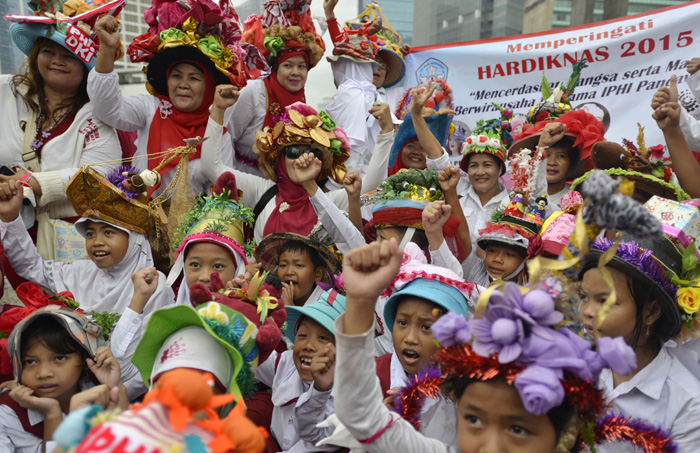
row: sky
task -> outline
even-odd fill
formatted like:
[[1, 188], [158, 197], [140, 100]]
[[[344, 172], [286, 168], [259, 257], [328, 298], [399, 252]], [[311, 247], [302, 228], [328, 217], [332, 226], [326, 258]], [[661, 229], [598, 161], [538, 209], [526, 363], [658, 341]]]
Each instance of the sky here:
[[[326, 57], [332, 54], [333, 45], [328, 32], [323, 35], [326, 46], [326, 51], [323, 58], [309, 73], [305, 87], [305, 91], [307, 103], [319, 109], [325, 107], [325, 98], [332, 96], [335, 91], [335, 86], [333, 81], [333, 77], [330, 65]], [[340, 24], [344, 24], [346, 20], [354, 19], [359, 13], [357, 0], [340, 0], [335, 9], [335, 14]], [[311, 10], [312, 16], [320, 16], [325, 22], [325, 17], [322, 0], [317, 0], [311, 2]]]

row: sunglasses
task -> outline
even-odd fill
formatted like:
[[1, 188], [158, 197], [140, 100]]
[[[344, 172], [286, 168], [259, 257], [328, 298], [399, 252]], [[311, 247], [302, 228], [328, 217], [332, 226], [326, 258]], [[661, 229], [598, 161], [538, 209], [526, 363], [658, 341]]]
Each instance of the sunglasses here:
[[299, 146], [295, 146], [291, 145], [293, 146], [288, 146], [283, 149], [283, 152], [285, 156], [292, 160], [296, 160], [304, 154], [313, 153], [316, 158], [322, 161], [322, 153], [320, 150], [307, 147]]

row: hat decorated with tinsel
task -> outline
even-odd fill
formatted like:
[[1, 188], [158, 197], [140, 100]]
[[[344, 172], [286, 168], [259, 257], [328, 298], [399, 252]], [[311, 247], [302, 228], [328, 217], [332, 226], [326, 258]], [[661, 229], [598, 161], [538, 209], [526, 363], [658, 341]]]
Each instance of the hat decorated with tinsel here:
[[193, 453], [216, 452], [234, 452], [261, 453], [265, 450], [267, 431], [257, 426], [245, 416], [245, 404], [239, 400], [225, 417], [214, 410], [231, 404], [238, 399], [236, 394], [217, 395], [212, 387], [212, 374], [189, 369], [176, 369], [165, 373], [157, 383], [145, 396], [142, 402], [133, 404], [126, 411], [106, 410], [96, 403], [72, 411], [63, 420], [54, 433], [53, 439], [62, 452], [99, 451], [106, 453], [117, 453], [126, 451], [143, 452], [183, 452]]
[[240, 87], [245, 86], [248, 80], [267, 76], [270, 72], [266, 61], [255, 47], [245, 42], [241, 42], [241, 33], [237, 14], [229, 2], [222, 2], [221, 7], [210, 0], [188, 0], [188, 3], [173, 2], [165, 11], [157, 1], [143, 13], [149, 26], [149, 31], [134, 38], [127, 51], [132, 61], [148, 63], [147, 72], [147, 88], [151, 94], [168, 96], [167, 81], [169, 72], [173, 66], [181, 62], [193, 61], [210, 71], [216, 84], [230, 84]]
[[581, 75], [581, 71], [587, 66], [587, 62], [584, 58], [573, 65], [571, 74], [567, 82], [558, 82], [554, 88], [543, 73], [541, 88], [542, 96], [542, 101], [532, 107], [527, 116], [529, 122], [534, 123], [541, 121], [557, 119], [560, 115], [571, 111], [571, 97], [579, 81]]
[[471, 135], [465, 138], [461, 151], [463, 156], [460, 162], [460, 167], [465, 173], [468, 169], [469, 156], [478, 153], [483, 153], [491, 155], [501, 162], [501, 175], [505, 173], [506, 150], [512, 142], [512, 138], [510, 134], [511, 128], [509, 120], [513, 118], [513, 113], [511, 109], [501, 107], [500, 105], [493, 103], [500, 113], [500, 117], [487, 120], [479, 120]]
[[346, 22], [346, 27], [353, 29], [358, 29], [379, 18], [381, 21], [381, 27], [376, 34], [378, 38], [377, 44], [378, 46], [377, 58], [382, 60], [387, 66], [387, 73], [382, 87], [389, 88], [396, 85], [402, 80], [405, 73], [405, 61], [402, 53], [400, 49], [402, 41], [402, 37], [391, 24], [377, 3], [372, 2], [366, 5], [367, 9], [362, 12], [354, 19]]
[[347, 172], [345, 162], [349, 157], [350, 143], [346, 134], [325, 111], [318, 112], [307, 104], [296, 102], [286, 107], [285, 112], [273, 119], [274, 127], [267, 126], [261, 131], [256, 131], [256, 141], [253, 146], [253, 151], [258, 157], [258, 165], [264, 176], [273, 181], [277, 181], [278, 177], [275, 168], [279, 161], [283, 156], [282, 150], [289, 145], [305, 145], [321, 152], [322, 167], [316, 180], [329, 178], [341, 184]]
[[311, 0], [264, 0], [262, 15], [252, 15], [245, 21], [242, 41], [254, 45], [268, 61], [272, 67], [276, 67], [276, 61], [284, 51], [301, 52], [306, 55], [309, 68], [313, 68], [321, 59], [325, 50], [325, 44], [321, 36], [316, 32], [310, 10]]
[[[34, 11], [34, 15], [5, 15], [5, 19], [13, 23], [10, 27], [10, 34], [15, 44], [24, 54], [29, 55], [34, 47], [37, 38], [45, 38], [63, 47], [73, 53], [89, 70], [94, 67], [99, 46], [95, 25], [98, 19], [104, 15], [117, 16], [126, 4], [126, 0], [117, 0], [97, 6], [81, 1], [71, 0], [64, 2], [60, 0], [47, 1], [41, 0], [29, 0], [28, 4]], [[124, 53], [116, 54], [115, 58], [119, 58]]]
[[239, 196], [235, 176], [230, 172], [225, 172], [219, 176], [212, 189], [212, 195], [198, 198], [194, 206], [187, 214], [177, 229], [173, 246], [177, 251], [177, 258], [168, 276], [167, 284], [172, 285], [180, 274], [184, 266], [184, 252], [190, 244], [204, 242], [216, 244], [226, 249], [231, 255], [236, 266], [241, 269], [248, 263], [246, 248], [251, 249], [245, 242], [245, 227], [252, 225], [254, 216], [251, 209], [239, 203]]
[[440, 347], [435, 365], [418, 373], [395, 396], [395, 411], [416, 428], [420, 428], [422, 407], [427, 397], [443, 396], [449, 399], [454, 397], [454, 390], [467, 379], [481, 382], [504, 381], [518, 392], [523, 407], [530, 415], [541, 416], [562, 405], [570, 407], [573, 415], [570, 420], [565, 420], [554, 451], [570, 451], [571, 443], [582, 442], [577, 448], [617, 441], [624, 441], [645, 447], [646, 451], [675, 452], [675, 443], [663, 430], [640, 421], [611, 413], [603, 390], [597, 387], [599, 376], [606, 367], [621, 375], [628, 375], [637, 367], [635, 351], [621, 338], [600, 337], [594, 344], [576, 334], [564, 320], [564, 313], [558, 309], [562, 292], [551, 290], [557, 286], [549, 279], [525, 287], [507, 281], [481, 294], [477, 303], [475, 316], [468, 320], [460, 314], [447, 312], [430, 328]]
[[[678, 201], [690, 200], [690, 195], [670, 181], [670, 177], [666, 180], [667, 171], [672, 175], [672, 171], [663, 160], [663, 147], [657, 149], [653, 152], [645, 148], [642, 135], [639, 149], [630, 142], [626, 141], [626, 148], [615, 142], [605, 141], [599, 142], [593, 145], [591, 153], [591, 162], [595, 169], [601, 170], [615, 178], [623, 178], [634, 182], [634, 191], [636, 196], [644, 201], [655, 195]], [[590, 176], [591, 171], [572, 182], [572, 191]], [[661, 178], [655, 176], [655, 171]], [[652, 158], [655, 163], [651, 163]]]

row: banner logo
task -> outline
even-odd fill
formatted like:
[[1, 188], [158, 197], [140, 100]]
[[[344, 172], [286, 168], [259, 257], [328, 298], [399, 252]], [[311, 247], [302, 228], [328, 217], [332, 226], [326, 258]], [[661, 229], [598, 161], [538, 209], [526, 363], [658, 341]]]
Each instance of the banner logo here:
[[448, 68], [443, 62], [435, 58], [429, 58], [417, 69], [416, 74], [417, 84], [426, 83], [431, 79], [438, 79], [447, 80], [448, 74]]

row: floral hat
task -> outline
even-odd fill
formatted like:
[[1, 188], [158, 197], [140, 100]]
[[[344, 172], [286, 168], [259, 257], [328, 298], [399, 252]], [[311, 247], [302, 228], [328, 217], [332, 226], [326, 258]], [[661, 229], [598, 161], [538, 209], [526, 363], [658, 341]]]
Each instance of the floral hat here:
[[245, 21], [242, 41], [254, 45], [264, 57], [273, 66], [279, 54], [286, 50], [304, 52], [308, 57], [309, 68], [313, 68], [321, 59], [325, 50], [325, 44], [322, 38], [316, 31], [311, 17], [310, 8], [311, 0], [266, 0], [263, 4], [264, 11], [260, 16], [252, 15]]
[[513, 117], [513, 113], [511, 109], [501, 107], [500, 105], [493, 103], [500, 113], [500, 117], [487, 120], [479, 120], [471, 135], [465, 139], [461, 150], [463, 157], [460, 162], [460, 167], [465, 173], [468, 169], [469, 156], [476, 153], [487, 153], [493, 156], [501, 162], [501, 176], [505, 173], [506, 150], [512, 142], [510, 121]]
[[329, 177], [340, 184], [348, 172], [344, 162], [349, 158], [350, 146], [349, 139], [344, 131], [338, 127], [329, 115], [324, 111], [318, 112], [307, 104], [297, 102], [286, 107], [274, 121], [274, 127], [266, 127], [261, 131], [256, 131], [256, 141], [253, 147], [253, 151], [258, 157], [258, 164], [261, 171], [267, 178], [276, 182], [278, 178], [275, 168], [279, 160], [284, 155], [280, 152], [287, 146], [292, 145], [307, 145], [322, 152], [322, 167], [317, 179], [321, 180]]
[[[663, 449], [673, 444], [667, 434], [657, 428], [642, 424], [635, 425], [640, 429], [630, 434], [630, 425], [636, 423], [619, 416], [607, 416], [608, 406], [604, 393], [597, 385], [599, 374], [606, 367], [621, 375], [628, 375], [636, 366], [636, 355], [622, 338], [601, 337], [593, 345], [562, 324], [564, 314], [556, 310], [555, 297], [550, 292], [551, 286], [546, 284], [524, 287], [511, 283], [504, 283], [493, 290], [482, 293], [477, 304], [477, 316], [467, 321], [463, 316], [453, 313], [444, 314], [432, 327], [433, 336], [441, 345], [436, 366], [424, 372], [397, 394], [397, 412], [417, 427], [420, 422], [420, 406], [426, 395], [443, 393], [461, 378], [469, 378], [479, 381], [504, 380], [518, 391], [525, 410], [534, 415], [543, 415], [564, 403], [575, 409], [575, 418], [568, 422], [564, 429], [564, 434], [588, 433], [581, 437], [591, 445], [618, 440], [634, 441], [659, 448], [651, 451], [673, 451]], [[568, 435], [561, 435], [556, 451], [570, 440]]]
[[225, 248], [231, 255], [237, 267], [241, 269], [248, 264], [244, 229], [246, 225], [251, 225], [253, 221], [253, 213], [248, 207], [239, 204], [239, 196], [235, 176], [228, 171], [219, 176], [212, 189], [212, 195], [198, 198], [193, 208], [189, 211], [176, 232], [173, 246], [177, 251], [177, 258], [168, 276], [167, 284], [172, 285], [181, 273], [184, 266], [184, 252], [190, 244], [202, 242], [212, 243]]
[[[94, 451], [98, 444], [100, 451], [107, 453], [123, 452], [126, 445], [134, 451], [163, 452], [193, 452], [217, 451], [261, 453], [265, 450], [267, 430], [258, 427], [245, 416], [245, 404], [237, 404], [223, 419], [212, 409], [232, 403], [236, 399], [236, 395], [215, 395], [211, 385], [211, 374], [201, 374], [194, 370], [179, 369], [166, 372], [155, 386], [146, 394], [142, 403], [134, 404], [125, 412], [105, 412], [101, 406], [94, 404], [72, 411], [62, 422], [54, 433], [54, 438], [61, 451]], [[201, 421], [195, 414], [204, 411], [206, 419]]]
[[240, 42], [241, 34], [237, 16], [232, 6], [225, 1], [222, 8], [209, 0], [189, 0], [189, 5], [175, 2], [165, 11], [159, 9], [159, 2], [155, 2], [144, 14], [146, 21], [150, 26], [149, 31], [134, 38], [127, 52], [133, 62], [147, 62], [147, 88], [151, 94], [167, 95], [167, 75], [173, 64], [184, 61], [195, 61], [211, 72], [216, 84], [231, 84], [241, 87], [246, 86], [247, 80], [263, 77], [269, 74], [269, 65], [254, 46]]
[[577, 85], [580, 78], [581, 72], [587, 65], [587, 61], [584, 58], [573, 65], [572, 72], [566, 84], [560, 81], [554, 89], [552, 87], [543, 73], [541, 88], [542, 96], [542, 101], [531, 108], [527, 116], [530, 123], [534, 123], [542, 121], [555, 119], [571, 110], [571, 97]]
[[87, 354], [90, 357], [94, 357], [96, 350], [102, 346], [107, 346], [107, 342], [102, 333], [102, 328], [96, 323], [84, 315], [81, 311], [75, 310], [64, 305], [46, 305], [35, 310], [15, 325], [7, 341], [7, 351], [12, 360], [14, 374], [20, 384], [22, 372], [21, 350], [22, 336], [24, 330], [41, 317], [51, 317], [70, 333], [73, 338]]
[[[625, 141], [626, 148], [614, 142], [603, 141], [594, 144], [591, 153], [591, 162], [595, 169], [599, 169], [614, 177], [621, 177], [635, 182], [635, 189], [640, 197], [645, 198], [655, 195], [678, 201], [690, 200], [690, 195], [670, 181], [671, 177], [666, 177], [667, 173], [672, 175], [672, 171], [663, 160], [663, 147], [651, 151], [643, 147], [637, 148], [629, 141]], [[572, 191], [590, 176], [590, 171], [572, 182]]]
[[[126, 4], [126, 0], [115, 0], [97, 7], [91, 6], [84, 2], [78, 7], [71, 1], [64, 2], [28, 1], [29, 6], [35, 11], [35, 15], [5, 15], [5, 19], [14, 23], [10, 27], [10, 33], [13, 40], [20, 50], [28, 56], [32, 50], [37, 38], [46, 38], [56, 43], [70, 51], [90, 70], [94, 67], [99, 44], [94, 26], [97, 20], [104, 15], [117, 16]], [[60, 12], [55, 9], [58, 5], [62, 7]]]

